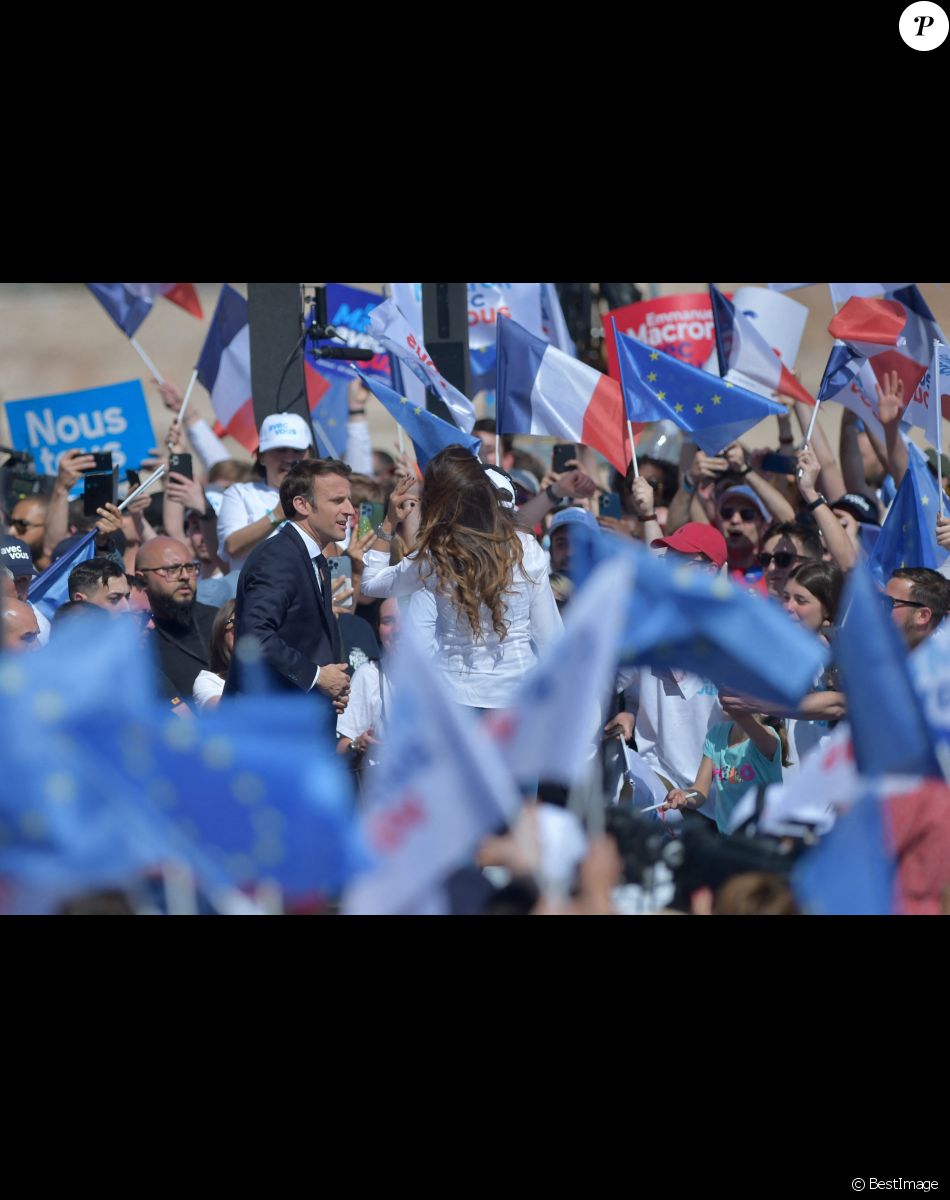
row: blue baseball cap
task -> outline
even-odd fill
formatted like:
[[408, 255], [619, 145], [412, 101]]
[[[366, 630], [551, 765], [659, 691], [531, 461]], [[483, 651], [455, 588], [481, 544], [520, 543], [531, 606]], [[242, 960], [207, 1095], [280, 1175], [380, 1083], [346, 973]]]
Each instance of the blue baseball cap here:
[[596, 532], [600, 533], [600, 527], [592, 514], [587, 510], [575, 507], [568, 507], [555, 515], [549, 528], [549, 533], [553, 533], [558, 528], [565, 525], [584, 525]]

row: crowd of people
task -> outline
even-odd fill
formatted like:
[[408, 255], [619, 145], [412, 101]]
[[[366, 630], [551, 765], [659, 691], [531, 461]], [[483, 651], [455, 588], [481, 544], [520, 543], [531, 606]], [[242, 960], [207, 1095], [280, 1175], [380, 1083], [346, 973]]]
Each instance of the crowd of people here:
[[[265, 418], [253, 464], [237, 462], [194, 410], [168, 429], [164, 491], [135, 501], [124, 513], [110, 503], [89, 518], [69, 495], [93, 461], [79, 449], [62, 455], [50, 494], [23, 496], [3, 515], [7, 535], [0, 540], [3, 652], [54, 652], [61, 627], [73, 622], [135, 621], [171, 712], [194, 721], [252, 685], [244, 645], [257, 647], [255, 666], [275, 692], [318, 694], [335, 714], [337, 754], [350, 766], [362, 796], [385, 744], [393, 697], [386, 665], [408, 623], [426, 644], [454, 703], [481, 715], [507, 707], [547, 646], [557, 641], [576, 593], [576, 532], [639, 540], [656, 554], [700, 572], [723, 576], [811, 631], [833, 651], [846, 575], [868, 555], [907, 466], [907, 449], [896, 433], [904, 397], [895, 374], [878, 389], [884, 444], [846, 410], [836, 454], [818, 424], [802, 449], [806, 412], [790, 403], [772, 450], [749, 451], [738, 441], [708, 456], [668, 422], [647, 428], [625, 477], [580, 445], [559, 472], [542, 461], [537, 440], [497, 437], [491, 417], [475, 423], [481, 455], [450, 445], [420, 470], [404, 455], [371, 448], [365, 414], [371, 393], [352, 384], [345, 459], [318, 458], [309, 422], [288, 412]], [[683, 671], [621, 666], [600, 722], [606, 835], [583, 829], [563, 790], [540, 780], [515, 828], [495, 832], [459, 870], [480, 880], [457, 912], [622, 912], [621, 891], [638, 873], [628, 863], [636, 835], [623, 821], [632, 814], [630, 782], [616, 766], [621, 741], [652, 769], [666, 796], [658, 810], [663, 837], [704, 845], [711, 861], [730, 838], [735, 805], [746, 792], [793, 778], [849, 715], [832, 657], [795, 708], [762, 704]], [[677, 898], [678, 911], [785, 914], [798, 911], [785, 874], [740, 863], [717, 883]], [[910, 562], [892, 572], [885, 593], [909, 654], [939, 629], [950, 608], [950, 580], [941, 572]], [[71, 569], [66, 600], [50, 619], [27, 598], [31, 583], [95, 527], [95, 554]], [[538, 884], [537, 858], [550, 852], [570, 857], [571, 885], [557, 907]], [[169, 384], [159, 389], [170, 414], [178, 414], [182, 398]], [[546, 836], [553, 820], [576, 822], [572, 838]], [[937, 517], [937, 544], [950, 549], [950, 518]], [[933, 910], [942, 911], [950, 861]], [[941, 489], [947, 481], [934, 455], [931, 468]], [[173, 469], [190, 453], [194, 472]], [[366, 521], [371, 505], [383, 519]]]

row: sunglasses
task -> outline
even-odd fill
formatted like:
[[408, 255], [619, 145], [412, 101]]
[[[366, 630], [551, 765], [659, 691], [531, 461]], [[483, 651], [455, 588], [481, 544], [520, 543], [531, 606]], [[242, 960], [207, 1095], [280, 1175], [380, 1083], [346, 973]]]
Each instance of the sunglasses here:
[[757, 510], [745, 507], [739, 508], [727, 505], [720, 509], [720, 517], [725, 521], [730, 521], [737, 511], [742, 520], [748, 522], [753, 521], [756, 517], [760, 515]]
[[898, 607], [905, 606], [923, 608], [931, 608], [931, 605], [919, 602], [915, 602], [908, 600], [897, 599], [883, 594], [881, 599], [889, 605], [892, 610]]
[[19, 533], [25, 533], [27, 529], [34, 527], [41, 527], [45, 524], [41, 522], [29, 522], [22, 519], [15, 519], [11, 518], [9, 522]]
[[779, 569], [787, 569], [796, 561], [803, 560], [803, 556], [787, 552], [777, 552], [773, 554], [762, 552], [756, 556], [758, 562], [763, 569], [767, 570], [773, 560]]
[[172, 580], [180, 577], [182, 570], [188, 575], [197, 574], [201, 565], [199, 561], [193, 561], [191, 562], [179, 563], [153, 568], [139, 568], [139, 573], [143, 574], [151, 572], [157, 573], [167, 580]]

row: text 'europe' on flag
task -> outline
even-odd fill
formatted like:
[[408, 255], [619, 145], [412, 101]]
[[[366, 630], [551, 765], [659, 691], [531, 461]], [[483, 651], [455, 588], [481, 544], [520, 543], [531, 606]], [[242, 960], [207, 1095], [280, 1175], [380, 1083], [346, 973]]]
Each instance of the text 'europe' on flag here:
[[623, 392], [628, 418], [641, 422], [669, 419], [685, 430], [706, 454], [715, 455], [763, 419], [771, 415], [783, 415], [788, 411], [785, 406], [666, 355], [618, 331], [617, 342]]
[[724, 378], [729, 370], [735, 370], [764, 388], [814, 406], [815, 400], [785, 365], [778, 351], [769, 345], [765, 337], [748, 316], [736, 310], [735, 305], [711, 283], [709, 288], [720, 372]]
[[[929, 410], [929, 395], [921, 385], [930, 367], [934, 340], [947, 341], [917, 286], [913, 284], [890, 291], [887, 298], [852, 297], [827, 326], [832, 336], [844, 342], [856, 353], [866, 357], [877, 382], [882, 385], [886, 374], [896, 372], [903, 385], [905, 401], [903, 419], [927, 431], [933, 428], [933, 419]], [[950, 418], [950, 402], [943, 416]]]
[[217, 420], [223, 432], [235, 438], [249, 453], [257, 449], [259, 438], [252, 400], [248, 308], [246, 299], [228, 284], [224, 284], [221, 291], [197, 365], [198, 379], [209, 393]]
[[499, 316], [497, 322], [496, 351], [496, 421], [498, 434], [524, 434], [555, 437], [589, 446], [600, 453], [620, 472], [626, 472], [631, 456], [621, 391], [616, 381], [567, 354], [529, 332], [510, 318]]
[[482, 838], [513, 821], [522, 800], [495, 746], [465, 707], [451, 702], [437, 668], [411, 624], [405, 628], [388, 671], [394, 703], [379, 761], [369, 780], [361, 823], [366, 849], [377, 860], [345, 890], [341, 911], [351, 914], [408, 914], [432, 911], [434, 898], [446, 876], [469, 860]]
[[938, 545], [936, 538], [936, 520], [939, 510], [937, 485], [922, 454], [911, 444], [908, 448], [908, 467], [889, 510], [868, 561], [868, 566], [875, 579], [883, 588], [895, 569], [907, 567], [926, 567], [937, 571], [947, 559], [947, 552]]
[[471, 431], [477, 417], [472, 402], [442, 376], [426, 349], [420, 334], [412, 328], [393, 300], [387, 299], [372, 310], [369, 317], [369, 330], [376, 340], [410, 370], [425, 385], [432, 388], [448, 407], [459, 427], [467, 433]]
[[480, 439], [437, 417], [420, 405], [412, 405], [410, 401], [379, 380], [370, 378], [354, 367], [355, 371], [365, 386], [374, 395], [412, 439], [420, 468], [424, 470], [430, 458], [451, 445], [459, 445], [467, 449], [476, 457], [481, 446]]

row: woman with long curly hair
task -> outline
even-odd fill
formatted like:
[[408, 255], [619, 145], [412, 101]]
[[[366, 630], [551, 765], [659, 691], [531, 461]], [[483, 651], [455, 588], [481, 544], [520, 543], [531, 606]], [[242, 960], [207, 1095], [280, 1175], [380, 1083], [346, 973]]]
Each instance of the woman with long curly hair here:
[[[372, 549], [365, 552], [362, 594], [377, 597], [414, 595], [409, 612], [414, 625], [424, 627], [452, 695], [458, 703], [477, 708], [507, 707], [523, 677], [537, 661], [539, 648], [562, 633], [562, 622], [548, 581], [546, 557], [533, 536], [515, 527], [512, 511], [513, 491], [499, 489], [469, 450], [451, 446], [429, 460], [420, 501], [417, 482], [408, 476], [395, 489]], [[396, 565], [390, 567], [390, 540], [398, 532], [411, 552]]]

